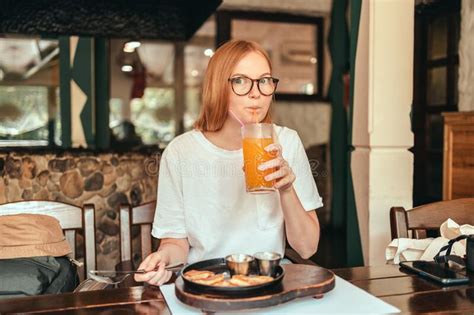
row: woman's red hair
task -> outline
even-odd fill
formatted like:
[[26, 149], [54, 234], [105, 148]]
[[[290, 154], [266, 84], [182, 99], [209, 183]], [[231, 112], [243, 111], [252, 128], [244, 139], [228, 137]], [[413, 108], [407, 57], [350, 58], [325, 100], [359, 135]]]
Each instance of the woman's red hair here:
[[[203, 80], [202, 103], [200, 114], [194, 125], [195, 128], [202, 131], [217, 131], [222, 128], [227, 118], [228, 112], [228, 101], [230, 92], [229, 79], [235, 66], [245, 55], [251, 52], [255, 52], [259, 53], [265, 57], [271, 70], [272, 70], [270, 59], [265, 50], [257, 43], [252, 41], [238, 40], [231, 40], [218, 48], [210, 60]], [[262, 122], [271, 123], [270, 108]]]

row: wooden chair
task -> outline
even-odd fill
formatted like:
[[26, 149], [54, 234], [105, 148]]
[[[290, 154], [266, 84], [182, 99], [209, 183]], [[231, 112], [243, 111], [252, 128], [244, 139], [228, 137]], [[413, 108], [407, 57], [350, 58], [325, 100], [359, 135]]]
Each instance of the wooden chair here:
[[131, 230], [132, 226], [140, 226], [141, 257], [141, 261], [151, 253], [152, 249], [151, 227], [154, 219], [154, 215], [156, 207], [156, 200], [133, 208], [130, 204], [124, 204], [120, 206], [120, 224], [121, 246], [121, 261], [132, 261], [132, 249], [131, 245], [132, 243]]
[[85, 278], [87, 274], [87, 270], [96, 269], [95, 233], [95, 228], [94, 205], [87, 204], [82, 208], [77, 206], [55, 201], [19, 201], [0, 205], [0, 215], [10, 215], [24, 213], [39, 214], [52, 216], [58, 220], [65, 234], [65, 236], [71, 247], [72, 253], [72, 258], [76, 259], [76, 245], [75, 238], [77, 230], [83, 230], [85, 248], [84, 267], [79, 269], [79, 273], [81, 280]]
[[412, 238], [426, 238], [426, 232], [430, 230], [439, 231], [440, 225], [449, 218], [460, 224], [469, 224], [474, 225], [474, 198], [466, 198], [457, 200], [441, 201], [420, 206], [407, 210], [402, 207], [392, 207], [390, 210], [390, 215], [391, 233], [392, 239], [399, 238], [410, 238], [409, 231], [412, 231]]
[[[121, 262], [131, 261], [132, 257], [131, 240], [131, 227], [135, 225], [140, 226], [141, 256], [141, 261], [152, 252], [151, 229], [154, 218], [154, 215], [156, 207], [156, 200], [136, 207], [132, 207], [127, 204], [121, 205], [120, 210], [121, 243]], [[286, 248], [285, 253], [285, 257], [294, 263], [316, 265], [314, 262], [308, 259], [303, 259], [297, 252], [290, 248]]]

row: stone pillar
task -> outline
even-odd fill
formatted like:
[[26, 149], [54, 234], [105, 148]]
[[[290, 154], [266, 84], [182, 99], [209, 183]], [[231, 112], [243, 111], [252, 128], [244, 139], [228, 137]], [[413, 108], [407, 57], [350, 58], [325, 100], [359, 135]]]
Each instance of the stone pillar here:
[[389, 208], [393, 206], [412, 207], [413, 155], [407, 150], [413, 146], [413, 136], [410, 126], [410, 114], [413, 92], [414, 8], [414, 0], [380, 1], [362, 1], [356, 57], [355, 75], [352, 142], [354, 149], [351, 156], [351, 168], [365, 265], [385, 264], [384, 254], [386, 245], [390, 242]]

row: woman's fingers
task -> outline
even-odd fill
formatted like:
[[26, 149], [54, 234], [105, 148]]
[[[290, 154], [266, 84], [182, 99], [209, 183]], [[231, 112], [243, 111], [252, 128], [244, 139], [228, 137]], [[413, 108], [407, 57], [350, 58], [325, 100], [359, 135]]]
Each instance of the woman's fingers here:
[[158, 269], [151, 279], [147, 281], [149, 284], [159, 286], [166, 282], [171, 276], [171, 272], [166, 270], [165, 269], [165, 264], [162, 264], [161, 262]]
[[282, 166], [280, 167], [274, 172], [265, 176], [264, 180], [269, 181], [276, 180], [276, 182], [274, 186], [275, 188], [281, 190], [281, 189], [285, 190], [292, 185], [296, 178], [291, 168], [286, 161], [283, 161]]
[[270, 152], [276, 155], [281, 155], [282, 149], [281, 145], [277, 143], [273, 143], [263, 148], [266, 150], [264, 151]]
[[142, 282], [146, 281], [145, 279], [145, 275], [143, 274], [134, 274], [134, 280], [137, 282]]
[[146, 271], [150, 271], [155, 269], [158, 264], [162, 261], [162, 256], [160, 252], [155, 252], [147, 257], [147, 258], [150, 257], [150, 258], [145, 266], [144, 270]]
[[[147, 267], [150, 260], [154, 254], [154, 253], [149, 255], [142, 261], [143, 262], [139, 265], [138, 270], [147, 270], [146, 267]], [[148, 281], [149, 275], [145, 274], [134, 274], [134, 280], [138, 282]]]
[[283, 190], [285, 190], [292, 185], [296, 178], [294, 174], [292, 173], [287, 176], [276, 182], [274, 186], [275, 188], [281, 190], [283, 187]]
[[[147, 271], [147, 273], [141, 274], [135, 274], [134, 277], [135, 281], [146, 282], [150, 281], [156, 274], [155, 270], [156, 266], [162, 263], [162, 256], [160, 252], [156, 252], [147, 256], [137, 269], [139, 269]], [[165, 265], [164, 262], [163, 265]]]
[[157, 271], [148, 271], [150, 272], [142, 273], [138, 273], [134, 274], [134, 277], [135, 281], [140, 282], [148, 282], [156, 275]]
[[258, 170], [262, 171], [266, 170], [270, 168], [280, 168], [286, 164], [287, 164], [285, 160], [280, 156], [276, 158], [268, 161], [259, 165], [258, 168]]
[[268, 181], [270, 181], [284, 177], [290, 174], [290, 170], [288, 166], [284, 166], [272, 173], [265, 176], [265, 180]]
[[138, 265], [138, 269], [148, 270], [148, 265], [151, 259], [155, 254], [156, 253], [153, 253], [151, 254], [146, 257], [145, 258], [140, 265], [139, 267]]

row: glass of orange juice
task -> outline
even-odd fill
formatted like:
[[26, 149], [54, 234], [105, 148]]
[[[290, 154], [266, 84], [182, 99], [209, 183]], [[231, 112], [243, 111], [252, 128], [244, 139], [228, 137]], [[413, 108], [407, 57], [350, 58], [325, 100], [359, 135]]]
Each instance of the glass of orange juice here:
[[275, 155], [269, 152], [265, 151], [265, 147], [273, 143], [273, 125], [264, 123], [254, 123], [252, 124], [247, 124], [242, 127], [243, 153], [244, 161], [244, 167], [246, 183], [246, 191], [252, 193], [266, 193], [275, 191], [274, 185], [276, 181], [266, 181], [265, 176], [272, 173], [277, 169], [273, 168], [262, 171], [258, 170], [258, 165], [275, 158]]

